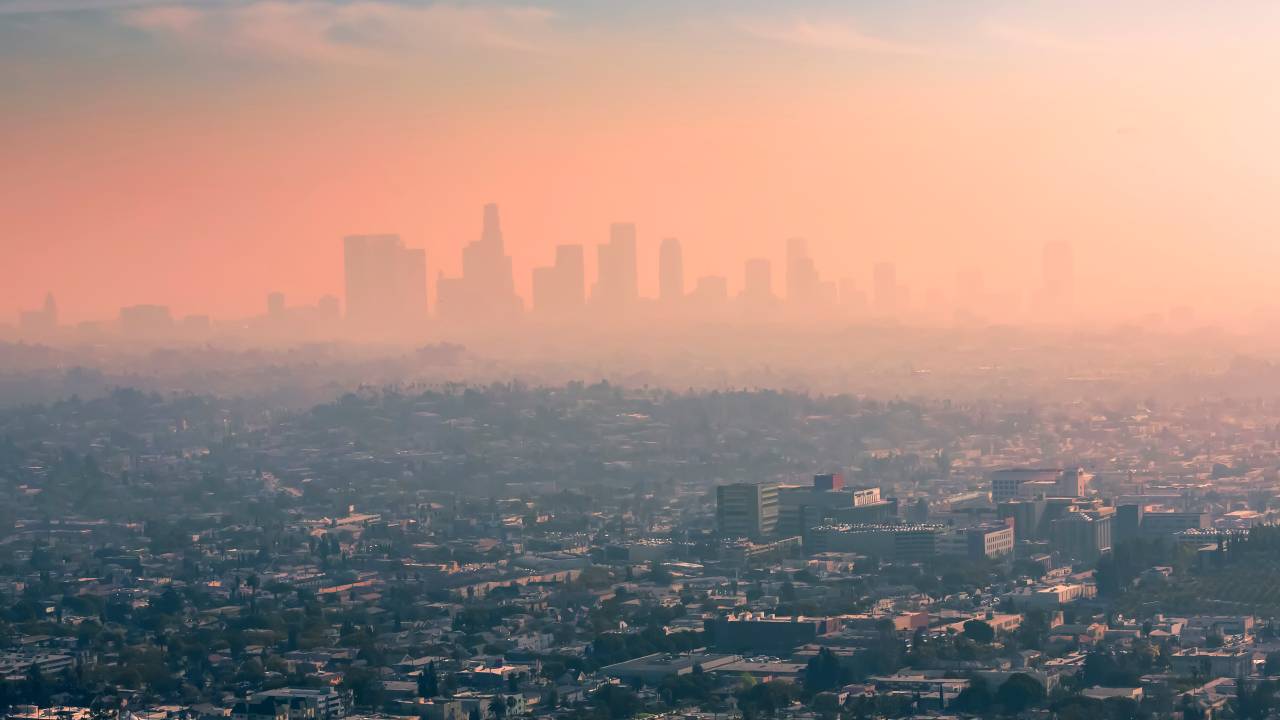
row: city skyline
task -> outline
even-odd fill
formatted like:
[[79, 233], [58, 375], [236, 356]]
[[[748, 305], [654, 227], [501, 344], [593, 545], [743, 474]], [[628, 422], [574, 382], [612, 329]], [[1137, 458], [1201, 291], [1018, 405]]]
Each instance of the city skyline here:
[[915, 293], [948, 292], [965, 265], [980, 264], [989, 293], [1027, 294], [1046, 242], [1071, 241], [1090, 290], [1079, 310], [1101, 314], [1122, 307], [1142, 313], [1190, 305], [1205, 319], [1238, 320], [1275, 303], [1265, 289], [1279, 254], [1280, 219], [1271, 210], [1277, 151], [1271, 132], [1280, 115], [1257, 74], [1276, 63], [1275, 6], [1254, 2], [1209, 8], [1193, 3], [1012, 2], [858, 4], [654, 4], [596, 9], [562, 0], [540, 4], [246, 0], [236, 3], [3, 0], [0, 4], [0, 88], [19, 101], [0, 120], [7, 170], [0, 174], [0, 233], [5, 258], [0, 304], [9, 318], [54, 290], [67, 322], [111, 316], [122, 305], [163, 301], [176, 312], [235, 317], [257, 312], [267, 291], [312, 301], [341, 287], [342, 268], [334, 237], [391, 230], [426, 251], [432, 277], [462, 275], [461, 248], [475, 239], [475, 208], [500, 199], [516, 292], [529, 305], [532, 268], [546, 265], [558, 244], [596, 245], [611, 221], [634, 221], [642, 232], [637, 285], [644, 296], [656, 290], [654, 254], [659, 237], [681, 238], [687, 278], [725, 275], [734, 294], [745, 258], [770, 259], [777, 287], [785, 287], [782, 239], [802, 236], [836, 281], [847, 274], [866, 289], [870, 264], [891, 260]]
[[[645, 294], [638, 287], [644, 245], [635, 222], [611, 222], [606, 240], [591, 248], [576, 244], [557, 244], [550, 264], [531, 268], [529, 298], [518, 294], [511, 259], [506, 252], [499, 204], [484, 204], [479, 239], [462, 247], [462, 273], [454, 277], [430, 267], [426, 249], [409, 247], [398, 233], [351, 235], [342, 238], [343, 270], [342, 298], [326, 292], [314, 305], [289, 305], [289, 295], [276, 289], [266, 293], [265, 318], [278, 330], [306, 328], [321, 335], [338, 333], [357, 340], [414, 337], [432, 322], [454, 325], [461, 323], [498, 329], [522, 317], [561, 322], [635, 318], [643, 303], [653, 304], [646, 313], [678, 312], [666, 321], [721, 319], [865, 321], [921, 321], [925, 324], [1006, 322], [1022, 313], [1025, 320], [1069, 324], [1082, 319], [1070, 314], [1075, 298], [1075, 258], [1072, 244], [1061, 241], [1044, 244], [1039, 288], [1033, 288], [1026, 308], [1001, 308], [985, 293], [981, 270], [959, 270], [954, 291], [943, 295], [931, 290], [926, 299], [913, 306], [910, 287], [898, 280], [898, 264], [887, 261], [872, 262], [865, 284], [849, 276], [829, 276], [810, 253], [806, 238], [787, 238], [782, 283], [775, 286], [772, 260], [758, 257], [742, 259], [739, 270], [689, 276], [684, 265], [684, 243], [677, 237], [661, 237], [654, 254], [656, 290]], [[212, 317], [205, 313], [173, 313], [168, 305], [159, 301], [121, 306], [115, 319], [125, 335], [160, 336], [173, 329], [207, 330]], [[48, 291], [41, 307], [19, 311], [17, 330], [39, 337], [58, 329], [60, 315], [54, 291]], [[598, 258], [591, 276], [585, 259], [593, 253]]]

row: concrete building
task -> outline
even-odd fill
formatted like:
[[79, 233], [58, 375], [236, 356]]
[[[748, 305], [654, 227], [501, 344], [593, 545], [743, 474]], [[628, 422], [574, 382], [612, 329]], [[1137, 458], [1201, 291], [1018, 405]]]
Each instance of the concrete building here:
[[839, 630], [841, 625], [839, 618], [788, 616], [778, 616], [762, 613], [745, 613], [704, 620], [704, 630], [707, 634], [709, 644], [721, 650], [746, 653], [762, 653], [780, 656], [788, 655], [798, 646], [813, 642], [817, 637]]
[[935, 557], [948, 532], [945, 526], [938, 524], [868, 524], [831, 525], [815, 528], [809, 532], [807, 551], [812, 552], [852, 552], [897, 561], [918, 561]]
[[1140, 534], [1146, 536], [1161, 536], [1172, 535], [1181, 531], [1191, 529], [1206, 529], [1210, 527], [1208, 514], [1201, 512], [1157, 511], [1144, 511], [1141, 516], [1140, 525]]
[[1174, 653], [1169, 657], [1170, 668], [1177, 675], [1186, 677], [1193, 676], [1205, 678], [1217, 678], [1221, 677], [1234, 678], [1244, 677], [1252, 672], [1252, 652], [1241, 648], [1206, 650], [1198, 648], [1187, 648]]
[[383, 337], [410, 334], [420, 329], [426, 318], [428, 304], [425, 255], [424, 250], [406, 248], [398, 235], [359, 235], [344, 237], [344, 272], [346, 307], [346, 319], [352, 331], [361, 336]]
[[771, 536], [777, 530], [779, 506], [779, 486], [775, 483], [735, 483], [717, 487], [717, 527], [720, 534], [726, 537], [745, 537], [756, 539]]
[[738, 661], [739, 657], [729, 654], [711, 654], [701, 653], [681, 654], [655, 653], [604, 667], [600, 671], [604, 676], [624, 681], [655, 685], [670, 675], [680, 676], [692, 673], [695, 667], [699, 667], [706, 673]]
[[1073, 498], [1082, 497], [1087, 494], [1092, 475], [1079, 468], [1070, 469], [1052, 468], [1012, 468], [991, 472], [992, 501], [997, 504], [1016, 498], [1058, 497]]
[[853, 488], [844, 489], [840, 475], [824, 474], [815, 476], [813, 486], [783, 486], [778, 489], [779, 510], [778, 533], [786, 535], [805, 535], [812, 527], [832, 523], [863, 523], [888, 522], [896, 516], [897, 508], [896, 502], [882, 500], [879, 487]]
[[993, 558], [1004, 556], [1013, 553], [1015, 542], [1015, 532], [1012, 523], [989, 523], [967, 528], [957, 531], [965, 541], [964, 549], [966, 556], [972, 559]]
[[1055, 550], [1065, 556], [1080, 560], [1093, 560], [1105, 553], [1110, 553], [1112, 546], [1112, 523], [1115, 512], [1113, 508], [1103, 508], [1092, 510], [1076, 509], [1067, 513], [1061, 518], [1052, 521], [1052, 541]]

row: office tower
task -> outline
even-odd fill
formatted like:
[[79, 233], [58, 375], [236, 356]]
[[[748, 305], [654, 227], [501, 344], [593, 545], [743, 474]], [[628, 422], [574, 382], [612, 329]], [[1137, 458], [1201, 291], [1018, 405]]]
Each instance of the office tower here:
[[268, 294], [267, 299], [267, 313], [269, 316], [276, 317], [283, 315], [285, 308], [285, 294], [278, 292], [273, 292]]
[[876, 312], [881, 315], [888, 316], [896, 315], [899, 310], [899, 302], [901, 292], [897, 281], [896, 268], [892, 263], [881, 262], [876, 264], [873, 270], [873, 301]]
[[609, 243], [598, 246], [598, 276], [592, 300], [602, 309], [613, 311], [626, 310], [638, 300], [638, 281], [636, 227], [633, 223], [615, 223], [611, 226]]
[[127, 335], [145, 337], [157, 337], [168, 333], [173, 328], [173, 321], [170, 310], [167, 306], [145, 304], [132, 306], [122, 307], [119, 312], [120, 330]]
[[819, 279], [814, 262], [808, 253], [807, 241], [803, 238], [792, 238], [787, 241], [786, 269], [787, 279], [787, 300], [792, 304], [806, 305], [816, 303], [819, 293]]
[[703, 276], [696, 281], [693, 292], [688, 297], [694, 308], [703, 312], [713, 313], [722, 310], [728, 303], [728, 290], [727, 279], [722, 276]]
[[813, 476], [813, 489], [820, 491], [832, 491], [844, 489], [844, 476], [840, 473], [826, 473]]
[[680, 300], [684, 295], [684, 271], [682, 249], [679, 239], [674, 238], [666, 238], [661, 241], [659, 256], [659, 300], [669, 303]]
[[555, 263], [551, 266], [535, 268], [532, 275], [533, 310], [540, 315], [563, 315], [581, 308], [584, 302], [584, 291], [585, 277], [583, 249], [581, 245], [559, 245], [556, 249]]
[[23, 331], [31, 333], [47, 333], [56, 329], [58, 321], [58, 312], [56, 303], [52, 293], [47, 293], [43, 304], [40, 309], [22, 312], [20, 316], [20, 326]]
[[742, 298], [753, 303], [765, 303], [773, 300], [771, 263], [768, 259], [754, 258], [746, 261], [744, 268], [744, 282], [742, 294]]
[[351, 330], [359, 336], [384, 338], [409, 334], [419, 330], [425, 318], [427, 306], [425, 254], [422, 249], [407, 249], [398, 235], [347, 236], [344, 240], [344, 260], [347, 320]]
[[1105, 507], [1091, 510], [1071, 508], [1063, 517], [1050, 522], [1052, 548], [1067, 558], [1091, 562], [1112, 549], [1112, 536], [1115, 507]]
[[999, 519], [1012, 522], [1016, 541], [1028, 541], [1038, 539], [1044, 539], [1047, 534], [1046, 524], [1043, 522], [1048, 503], [1042, 499], [1014, 498], [1001, 501], [997, 503], [997, 515]]
[[775, 483], [737, 483], [717, 486], [717, 527], [720, 534], [726, 537], [744, 537], [759, 539], [771, 535], [776, 528], [778, 517], [778, 500], [779, 486]]
[[996, 470], [990, 473], [992, 502], [997, 504], [1016, 498], [1033, 498], [1039, 496], [1055, 496], [1063, 471], [1059, 468], [1013, 468]]
[[440, 316], [452, 320], [481, 320], [510, 319], [519, 313], [524, 305], [515, 292], [511, 257], [506, 254], [498, 206], [492, 203], [484, 205], [481, 237], [463, 247], [462, 274], [459, 278], [440, 277], [437, 290], [437, 305]]
[[1043, 265], [1042, 270], [1046, 310], [1051, 313], [1060, 313], [1070, 311], [1073, 300], [1075, 280], [1074, 255], [1071, 244], [1064, 241], [1046, 243], [1043, 250]]

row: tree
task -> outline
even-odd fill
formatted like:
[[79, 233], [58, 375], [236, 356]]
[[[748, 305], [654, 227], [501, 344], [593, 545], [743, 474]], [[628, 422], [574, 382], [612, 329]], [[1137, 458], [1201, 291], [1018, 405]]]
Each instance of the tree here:
[[842, 678], [842, 669], [839, 659], [827, 648], [823, 647], [815, 657], [810, 660], [806, 667], [804, 678], [804, 687], [807, 694], [815, 694], [836, 688], [840, 685]]
[[1056, 704], [1053, 708], [1059, 720], [1099, 720], [1103, 715], [1104, 706], [1102, 702], [1096, 699], [1085, 697], [1081, 695], [1073, 695]]
[[986, 680], [980, 677], [974, 677], [970, 682], [969, 686], [965, 688], [959, 693], [954, 702], [954, 708], [964, 713], [975, 714], [984, 714], [991, 708], [993, 697], [988, 684]]
[[639, 707], [639, 700], [632, 690], [622, 685], [606, 684], [592, 695], [592, 700], [597, 707], [605, 712], [609, 720], [617, 720], [621, 718], [628, 718], [635, 714]]
[[355, 702], [360, 706], [376, 707], [382, 705], [382, 684], [376, 672], [367, 668], [359, 667], [350, 667], [343, 676], [343, 684], [352, 692]]
[[418, 678], [418, 695], [425, 699], [433, 698], [439, 695], [439, 679], [433, 660], [425, 670], [421, 672]]
[[1111, 697], [1105, 699], [1102, 703], [1107, 720], [1137, 720], [1140, 716], [1140, 708], [1138, 702], [1131, 698], [1125, 697]]
[[738, 697], [738, 704], [745, 717], [749, 714], [756, 715], [773, 716], [778, 710], [788, 707], [795, 700], [797, 691], [792, 683], [777, 681], [772, 681], [765, 683], [757, 683], [739, 692]]
[[1024, 673], [1014, 673], [999, 688], [996, 693], [996, 701], [1004, 710], [1008, 714], [1017, 714], [1036, 705], [1045, 699], [1046, 693], [1044, 688], [1039, 681]]
[[991, 625], [982, 620], [977, 619], [973, 619], [964, 623], [963, 628], [964, 635], [970, 639], [983, 644], [989, 644], [995, 639], [995, 632]]
[[813, 709], [821, 718], [835, 718], [839, 713], [840, 709], [839, 698], [835, 693], [827, 692], [823, 692], [816, 694], [811, 705]]

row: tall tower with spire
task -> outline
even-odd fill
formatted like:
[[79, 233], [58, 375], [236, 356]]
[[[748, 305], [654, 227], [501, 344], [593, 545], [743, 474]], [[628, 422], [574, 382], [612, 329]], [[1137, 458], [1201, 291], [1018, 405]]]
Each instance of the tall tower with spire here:
[[515, 316], [522, 308], [522, 302], [515, 292], [511, 257], [506, 255], [498, 205], [491, 203], [484, 206], [481, 233], [479, 239], [468, 244], [463, 248], [462, 275], [456, 278], [441, 277], [438, 284], [438, 298], [437, 305], [442, 316], [449, 319], [488, 320]]

